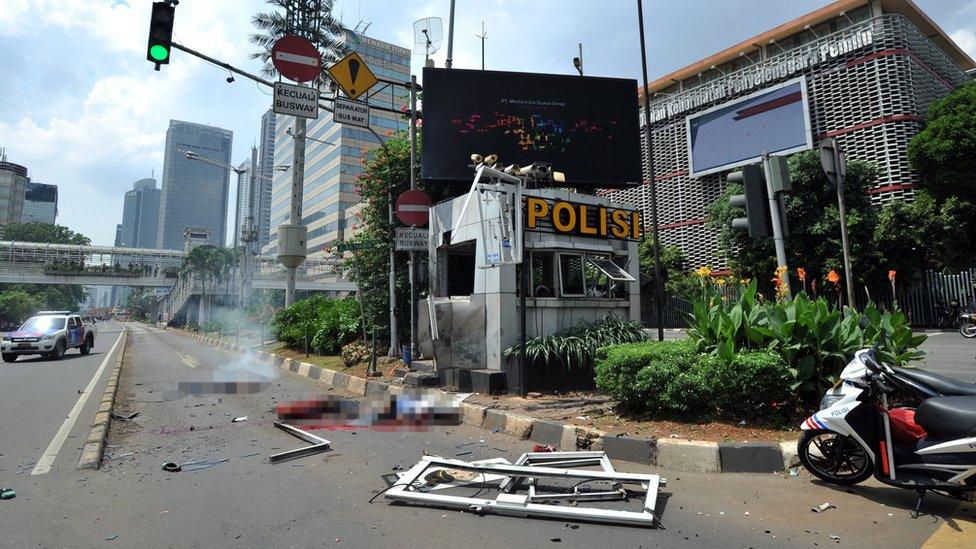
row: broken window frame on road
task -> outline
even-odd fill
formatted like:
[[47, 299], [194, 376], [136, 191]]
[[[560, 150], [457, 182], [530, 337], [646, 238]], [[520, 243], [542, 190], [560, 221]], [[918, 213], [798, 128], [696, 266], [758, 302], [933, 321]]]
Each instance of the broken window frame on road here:
[[[384, 494], [385, 498], [395, 501], [423, 504], [510, 516], [552, 518], [652, 527], [660, 526], [656, 513], [658, 490], [667, 481], [656, 474], [626, 473], [605, 469], [609, 462], [603, 452], [558, 452], [525, 454], [519, 459], [524, 465], [514, 465], [503, 463], [470, 462], [426, 455], [408, 471], [398, 474], [399, 478]], [[536, 502], [556, 499], [549, 494], [541, 495], [531, 491], [529, 495], [518, 495], [505, 490], [514, 490], [517, 480], [530, 477], [533, 485], [536, 478], [578, 479], [582, 481], [608, 481], [615, 484], [639, 484], [646, 492], [641, 512], [588, 507], [572, 507]], [[495, 499], [439, 494], [420, 486], [426, 483], [425, 476], [433, 468], [437, 467], [477, 472], [483, 475], [482, 485], [501, 481], [505, 486]], [[575, 470], [531, 463], [539, 461], [574, 466], [600, 464], [605, 470]], [[594, 492], [596, 499], [620, 499], [622, 492]], [[578, 496], [572, 499], [579, 501], [587, 498]]]
[[274, 426], [310, 443], [311, 445], [283, 452], [269, 456], [270, 463], [274, 464], [324, 452], [330, 449], [331, 445], [331, 441], [317, 436], [294, 426], [278, 421], [273, 421]]

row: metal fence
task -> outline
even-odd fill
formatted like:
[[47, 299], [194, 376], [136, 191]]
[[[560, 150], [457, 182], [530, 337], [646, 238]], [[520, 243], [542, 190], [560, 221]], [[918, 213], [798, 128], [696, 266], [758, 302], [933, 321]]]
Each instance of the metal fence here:
[[[948, 273], [929, 270], [923, 273], [923, 279], [910, 287], [896, 284], [898, 307], [905, 312], [911, 325], [918, 327], [934, 327], [939, 325], [940, 311], [950, 312], [950, 304], [955, 301], [961, 311], [971, 310], [973, 306], [973, 297], [976, 293], [976, 267], [957, 273]], [[664, 302], [663, 326], [670, 328], [680, 328], [687, 327], [683, 313], [691, 313], [693, 304], [681, 297], [665, 293]], [[860, 287], [855, 297], [857, 308], [863, 308], [870, 300], [880, 307], [891, 310], [894, 305], [890, 285], [879, 285], [875, 286]], [[641, 307], [641, 318], [644, 325], [650, 327], [657, 327], [654, 298], [654, 292], [648, 288], [642, 292]]]

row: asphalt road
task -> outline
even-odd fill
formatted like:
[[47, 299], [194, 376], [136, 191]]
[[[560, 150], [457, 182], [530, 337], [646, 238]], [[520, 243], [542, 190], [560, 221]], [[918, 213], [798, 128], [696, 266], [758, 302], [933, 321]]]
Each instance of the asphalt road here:
[[[0, 503], [4, 545], [15, 547], [131, 547], [299, 547], [324, 546], [379, 547], [546, 547], [556, 544], [585, 547], [806, 547], [834, 545], [861, 547], [919, 547], [956, 508], [956, 502], [932, 496], [925, 509], [931, 514], [915, 521], [907, 517], [914, 495], [871, 482], [848, 491], [819, 484], [806, 475], [698, 474], [659, 470], [669, 480], [660, 497], [666, 531], [583, 523], [574, 529], [562, 521], [504, 517], [389, 503], [381, 497], [371, 504], [366, 501], [385, 486], [380, 476], [416, 463], [423, 451], [448, 457], [471, 450], [463, 459], [506, 456], [513, 461], [532, 444], [464, 425], [421, 432], [316, 431], [333, 442], [330, 452], [272, 466], [266, 456], [305, 444], [272, 426], [274, 403], [300, 398], [317, 391], [310, 380], [282, 372], [265, 390], [255, 394], [180, 395], [176, 383], [193, 379], [226, 379], [246, 372], [271, 373], [265, 366], [157, 329], [131, 325], [116, 411], [141, 414], [130, 422], [113, 421], [105, 463], [100, 471], [70, 471], [71, 462], [56, 461], [53, 474], [31, 477], [21, 471], [47, 442], [28, 437], [29, 429], [3, 421], [3, 467], [0, 484], [17, 488], [18, 498]], [[221, 462], [201, 470], [170, 473], [160, 470], [164, 461], [182, 462]], [[15, 395], [47, 380], [25, 375], [5, 384], [4, 395]], [[76, 395], [53, 395], [53, 389], [35, 389], [50, 402], [64, 402], [68, 408]], [[822, 514], [812, 513], [810, 508], [828, 501], [837, 507]], [[619, 470], [644, 471], [651, 469], [618, 462]], [[29, 409], [9, 417], [35, 422]], [[3, 412], [26, 402], [5, 400]], [[232, 418], [247, 415], [246, 422], [232, 423]]]
[[970, 382], [976, 382], [976, 339], [966, 339], [957, 332], [930, 332], [926, 334], [928, 338], [921, 347], [927, 354], [923, 362], [919, 367], [951, 377]]
[[[17, 475], [29, 476], [31, 480], [47, 475], [63, 478], [72, 475], [113, 363], [103, 369], [97, 379], [93, 379], [122, 333], [122, 326], [115, 322], [101, 322], [93, 350], [86, 357], [74, 349], [70, 350], [57, 362], [36, 356], [20, 357], [15, 363], [0, 363], [0, 480], [0, 484], [7, 487]], [[57, 435], [63, 429], [62, 436]]]

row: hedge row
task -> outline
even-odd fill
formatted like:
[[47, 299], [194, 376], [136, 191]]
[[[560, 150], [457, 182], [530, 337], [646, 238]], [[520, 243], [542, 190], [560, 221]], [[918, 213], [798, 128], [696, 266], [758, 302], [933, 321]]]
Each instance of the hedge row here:
[[777, 404], [791, 399], [788, 367], [777, 353], [766, 351], [740, 352], [729, 361], [712, 354], [698, 353], [694, 342], [685, 340], [635, 343], [601, 349], [598, 353], [595, 369], [597, 386], [619, 401], [622, 411], [638, 414], [660, 412], [680, 415], [690, 413], [700, 417], [718, 414], [751, 417], [761, 416]]

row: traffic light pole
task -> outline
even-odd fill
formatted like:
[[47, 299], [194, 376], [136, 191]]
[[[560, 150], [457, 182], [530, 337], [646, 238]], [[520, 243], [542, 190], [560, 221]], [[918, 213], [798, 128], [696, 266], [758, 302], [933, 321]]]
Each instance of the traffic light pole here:
[[[417, 292], [416, 283], [417, 261], [417, 251], [410, 251], [409, 270], [410, 298], [410, 330], [411, 360], [415, 360], [418, 354], [417, 325]], [[416, 131], [416, 76], [411, 74], [410, 101], [411, 124], [410, 129], [410, 189], [415, 190], [417, 185], [415, 165], [416, 161], [417, 136]]]
[[[773, 184], [773, 176], [769, 154], [763, 154], [763, 166], [765, 183], [767, 191], [769, 206], [769, 211], [778, 266], [788, 267], [783, 234], [783, 224], [780, 215], [780, 209], [777, 196]], [[781, 277], [785, 285], [788, 292], [792, 295], [790, 288], [788, 271], [786, 276]]]
[[661, 265], [656, 185], [655, 179], [653, 141], [650, 118], [649, 92], [642, 6], [642, 0], [637, 1], [642, 66], [643, 74], [644, 120], [648, 154], [648, 166], [651, 209], [652, 234], [654, 257], [655, 289], [655, 305], [658, 336], [659, 341], [664, 341], [663, 314], [663, 278]]

